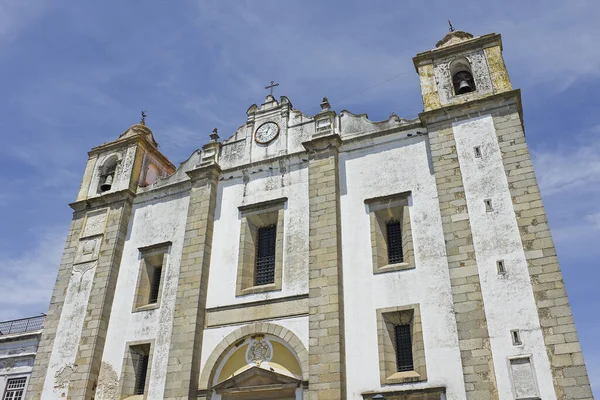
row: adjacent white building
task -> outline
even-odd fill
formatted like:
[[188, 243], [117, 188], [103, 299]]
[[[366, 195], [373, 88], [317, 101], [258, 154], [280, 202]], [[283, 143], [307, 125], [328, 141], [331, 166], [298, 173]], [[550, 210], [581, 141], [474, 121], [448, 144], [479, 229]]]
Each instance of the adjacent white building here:
[[0, 392], [2, 400], [20, 400], [25, 399], [25, 395], [33, 367], [36, 354], [40, 340], [44, 315], [34, 317], [0, 322]]
[[336, 112], [324, 97], [319, 114], [309, 116], [294, 108], [288, 98], [268, 95], [263, 104], [249, 106], [243, 126], [222, 142], [215, 129], [209, 142], [176, 168], [159, 150], [152, 132], [142, 120], [111, 142], [92, 148], [76, 202], [71, 204], [74, 214], [27, 397], [31, 399], [380, 399], [425, 400], [592, 399], [588, 378], [524, 134], [520, 92], [512, 88], [502, 57], [500, 34], [477, 36], [457, 31], [447, 34], [434, 49], [417, 55], [413, 61], [421, 83], [424, 111], [412, 121], [392, 114], [388, 120], [377, 122], [345, 110]]

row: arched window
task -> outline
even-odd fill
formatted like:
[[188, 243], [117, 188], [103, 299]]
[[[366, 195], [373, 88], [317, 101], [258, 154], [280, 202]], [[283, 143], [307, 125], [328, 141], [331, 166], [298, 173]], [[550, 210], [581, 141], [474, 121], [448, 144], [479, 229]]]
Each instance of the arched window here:
[[154, 183], [159, 175], [159, 172], [157, 167], [153, 164], [148, 164], [146, 170], [144, 182], [144, 186], [150, 185]]
[[474, 80], [469, 61], [465, 58], [461, 58], [453, 61], [450, 66], [450, 71], [451, 73], [453, 86], [455, 95], [459, 95], [471, 92], [476, 91], [476, 88]]
[[111, 190], [115, 177], [118, 160], [118, 158], [116, 155], [112, 155], [105, 161], [100, 170], [100, 177], [99, 182], [98, 193], [102, 193]]

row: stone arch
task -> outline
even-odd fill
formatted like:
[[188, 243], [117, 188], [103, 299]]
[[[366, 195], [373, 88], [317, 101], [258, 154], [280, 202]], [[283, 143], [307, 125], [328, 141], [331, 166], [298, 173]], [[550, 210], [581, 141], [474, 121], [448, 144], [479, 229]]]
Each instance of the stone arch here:
[[304, 381], [308, 381], [308, 351], [299, 338], [291, 331], [279, 325], [270, 323], [257, 323], [246, 325], [236, 330], [225, 337], [215, 348], [207, 360], [205, 365], [201, 373], [198, 388], [200, 390], [208, 390], [216, 372], [216, 369], [226, 355], [228, 350], [240, 340], [255, 334], [269, 334], [277, 337], [287, 342], [295, 352], [298, 358], [302, 372], [302, 377]]

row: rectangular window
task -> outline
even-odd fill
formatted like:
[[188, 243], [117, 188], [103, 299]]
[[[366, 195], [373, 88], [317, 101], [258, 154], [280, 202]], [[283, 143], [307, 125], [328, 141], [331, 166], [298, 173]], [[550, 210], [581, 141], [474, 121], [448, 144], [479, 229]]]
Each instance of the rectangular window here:
[[257, 234], [257, 245], [255, 263], [255, 286], [274, 283], [275, 275], [275, 262], [276, 240], [276, 225], [270, 225], [258, 229]]
[[396, 352], [396, 356], [397, 372], [410, 371], [414, 369], [413, 362], [411, 331], [411, 327], [408, 323], [404, 325], [396, 325], [395, 328]]
[[150, 292], [149, 303], [157, 303], [158, 299], [162, 273], [162, 266], [160, 267], [155, 267], [154, 270], [153, 274], [151, 287]]
[[414, 251], [410, 218], [410, 192], [364, 200], [369, 212], [371, 234], [371, 242], [373, 269], [374, 274], [415, 268]]
[[425, 360], [425, 353], [419, 304], [386, 308], [377, 310], [378, 343], [380, 375], [380, 384], [385, 385], [423, 381], [427, 379]]
[[168, 254], [171, 243], [168, 242], [139, 249], [141, 260], [133, 311], [138, 311], [155, 308], [159, 307]]
[[388, 258], [388, 264], [394, 264], [401, 263], [405, 260], [403, 258], [402, 239], [402, 235], [401, 222], [396, 220], [390, 220], [386, 225], [387, 242]]
[[124, 362], [122, 371], [120, 395], [118, 398], [122, 399], [137, 395], [146, 395], [148, 391], [148, 383], [150, 375], [153, 343], [138, 343], [134, 344], [127, 344], [127, 351], [124, 358]]
[[6, 390], [4, 395], [3, 400], [20, 400], [24, 399], [24, 394], [27, 378], [23, 377], [19, 378], [8, 379], [6, 387]]
[[132, 349], [132, 355], [134, 366], [135, 381], [134, 388], [134, 394], [139, 395], [145, 393], [145, 385], [147, 374], [148, 369], [149, 355]]
[[281, 290], [282, 286], [283, 254], [284, 226], [284, 215], [287, 198], [278, 199], [239, 207], [241, 223], [236, 288], [236, 296], [240, 296], [253, 293], [260, 293], [268, 291]]

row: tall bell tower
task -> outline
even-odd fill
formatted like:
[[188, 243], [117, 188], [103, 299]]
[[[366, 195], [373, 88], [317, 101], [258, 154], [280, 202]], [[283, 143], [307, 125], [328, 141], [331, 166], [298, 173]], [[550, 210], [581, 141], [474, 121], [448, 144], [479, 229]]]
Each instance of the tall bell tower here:
[[115, 140], [93, 148], [90, 152], [79, 192], [76, 201], [70, 205], [74, 212], [44, 328], [27, 395], [27, 399], [92, 399], [97, 383], [120, 263], [130, 219], [133, 200], [139, 188], [151, 184], [157, 179], [171, 175], [175, 168], [159, 150], [151, 130], [146, 126], [143, 118], [140, 123], [132, 126]]
[[477, 36], [461, 31], [450, 31], [433, 49], [416, 55], [413, 59], [420, 81], [424, 110], [419, 116], [429, 135], [432, 164], [437, 186], [449, 267], [466, 394], [467, 399], [494, 399], [527, 398], [558, 399], [593, 398], [555, 250], [524, 134], [520, 90], [512, 88], [502, 54], [501, 36], [495, 33]]

